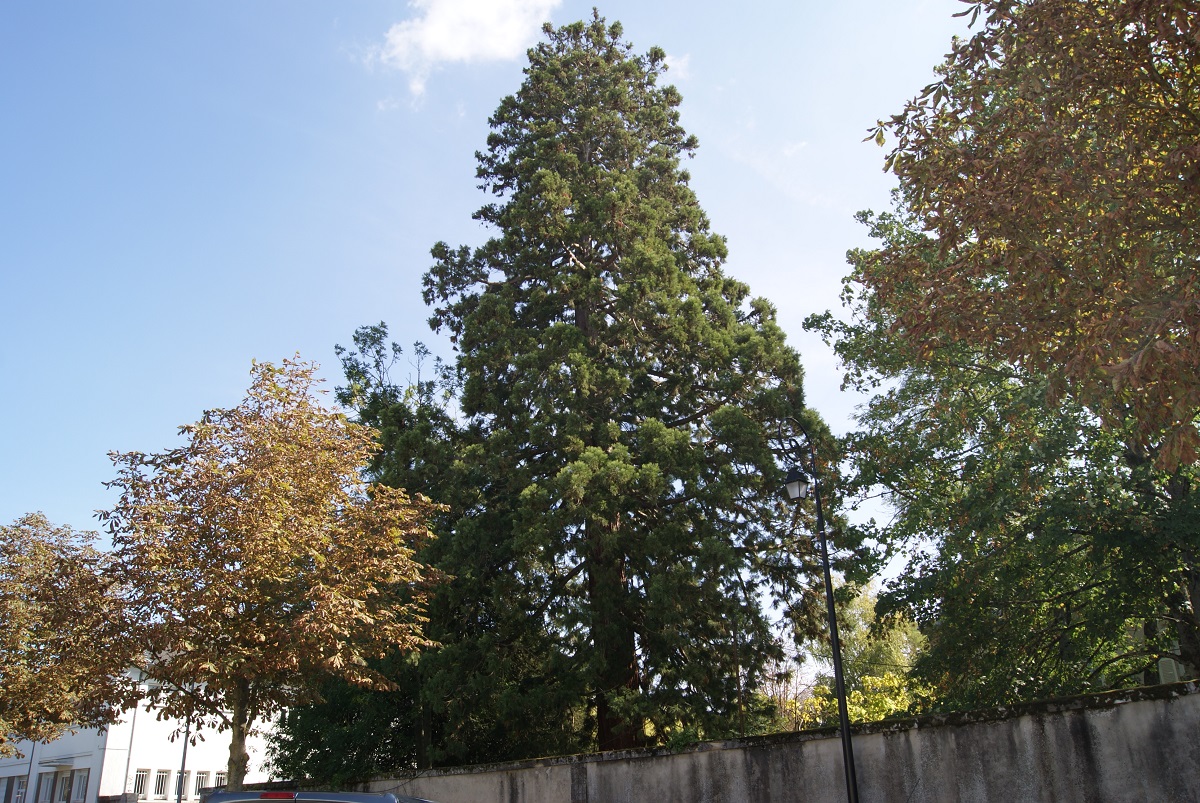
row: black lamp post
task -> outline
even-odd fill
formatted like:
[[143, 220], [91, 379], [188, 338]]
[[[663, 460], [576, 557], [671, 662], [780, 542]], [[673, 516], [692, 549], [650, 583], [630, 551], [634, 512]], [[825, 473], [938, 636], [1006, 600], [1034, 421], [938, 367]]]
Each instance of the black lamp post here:
[[810, 473], [806, 473], [795, 463], [803, 463], [804, 451], [792, 436], [785, 438], [780, 430], [780, 440], [793, 462], [786, 477], [785, 486], [790, 500], [795, 501], [806, 498], [811, 489], [814, 497], [817, 529], [822, 561], [836, 692], [838, 706], [847, 796], [848, 803], [858, 803], [858, 792], [852, 742], [850, 731], [840, 645], [836, 617], [828, 547], [816, 465], [816, 459], [811, 438], [798, 421], [791, 421], [803, 434], [808, 453]]

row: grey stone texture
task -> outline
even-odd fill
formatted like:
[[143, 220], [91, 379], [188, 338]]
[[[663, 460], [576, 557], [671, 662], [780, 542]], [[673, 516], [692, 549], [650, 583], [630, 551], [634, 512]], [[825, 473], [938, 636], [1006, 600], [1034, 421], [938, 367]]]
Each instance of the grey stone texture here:
[[[1003, 709], [856, 725], [853, 744], [862, 803], [919, 803], [1052, 801], [1056, 803], [1200, 802], [1200, 685], [1191, 682], [1015, 706]], [[660, 749], [615, 752], [424, 772], [410, 777], [379, 778], [361, 788], [420, 796], [444, 803], [619, 803], [831, 801], [845, 800], [840, 742], [835, 728], [698, 744], [675, 752]]]

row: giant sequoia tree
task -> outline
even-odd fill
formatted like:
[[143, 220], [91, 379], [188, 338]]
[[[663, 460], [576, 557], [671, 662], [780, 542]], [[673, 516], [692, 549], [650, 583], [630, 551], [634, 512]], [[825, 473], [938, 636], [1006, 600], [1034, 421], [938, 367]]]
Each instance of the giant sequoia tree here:
[[[494, 114], [486, 151], [478, 155], [478, 177], [495, 199], [476, 213], [497, 234], [480, 248], [434, 246], [435, 264], [425, 277], [425, 300], [436, 308], [430, 323], [453, 336], [464, 383], [461, 404], [471, 430], [459, 459], [478, 492], [443, 541], [459, 555], [458, 584], [484, 594], [453, 599], [461, 624], [495, 649], [479, 652], [462, 642], [462, 660], [490, 661], [487, 678], [503, 677], [509, 728], [520, 729], [521, 697], [578, 712], [577, 722], [558, 722], [568, 731], [593, 733], [600, 749], [628, 746], [680, 732], [719, 733], [749, 719], [761, 667], [776, 653], [775, 628], [763, 603], [773, 595], [792, 614], [804, 571], [794, 526], [777, 499], [778, 470], [767, 440], [776, 419], [802, 415], [801, 367], [777, 325], [772, 307], [722, 272], [725, 241], [711, 231], [679, 161], [697, 146], [679, 125], [677, 90], [658, 84], [666, 65], [659, 48], [640, 56], [621, 40], [621, 27], [596, 19], [546, 31], [547, 40], [532, 49], [524, 83]], [[446, 697], [475, 694], [482, 681], [478, 677], [446, 689]], [[508, 668], [494, 666], [497, 654], [510, 657]]]

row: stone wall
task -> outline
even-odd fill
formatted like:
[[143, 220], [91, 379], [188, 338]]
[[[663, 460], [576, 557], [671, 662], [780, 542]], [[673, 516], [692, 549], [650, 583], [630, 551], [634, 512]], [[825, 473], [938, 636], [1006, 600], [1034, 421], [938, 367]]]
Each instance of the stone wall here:
[[[1191, 682], [1024, 705], [988, 711], [874, 723], [855, 728], [854, 745], [861, 801], [928, 803], [947, 801], [1055, 801], [1060, 803], [1200, 801], [1200, 686]], [[411, 777], [377, 780], [362, 788], [424, 797], [443, 803], [619, 803], [832, 801], [845, 800], [840, 741], [834, 729], [699, 744], [674, 753], [663, 750], [624, 751], [427, 772]]]

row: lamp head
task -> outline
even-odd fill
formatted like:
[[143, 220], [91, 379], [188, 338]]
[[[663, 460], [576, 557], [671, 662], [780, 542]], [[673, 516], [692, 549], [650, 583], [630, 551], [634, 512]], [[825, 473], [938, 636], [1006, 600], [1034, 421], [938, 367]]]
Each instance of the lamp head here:
[[789, 499], [793, 501], [806, 498], [811, 485], [810, 477], [797, 466], [790, 467], [785, 480], [785, 486]]

